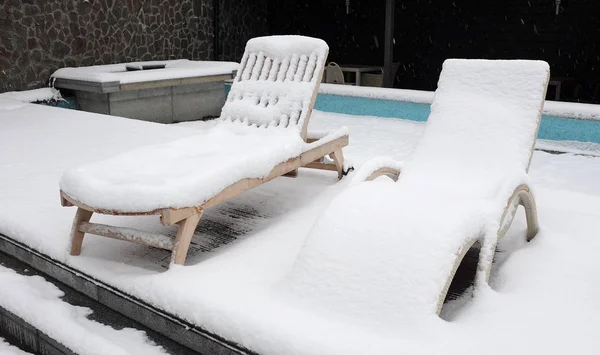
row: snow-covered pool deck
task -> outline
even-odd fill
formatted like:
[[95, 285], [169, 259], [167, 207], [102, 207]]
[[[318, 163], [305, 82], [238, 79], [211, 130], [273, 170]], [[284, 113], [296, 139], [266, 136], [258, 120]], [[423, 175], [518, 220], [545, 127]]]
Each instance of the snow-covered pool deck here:
[[[502, 249], [515, 251], [498, 264], [490, 289], [481, 289], [460, 308], [447, 307], [445, 315], [452, 323], [431, 317], [399, 334], [391, 334], [384, 329], [370, 329], [304, 310], [278, 295], [278, 282], [289, 269], [310, 228], [332, 197], [350, 184], [352, 175], [338, 183], [334, 173], [302, 170], [297, 179], [280, 178], [208, 211], [197, 231], [185, 266], [168, 269], [169, 252], [93, 236], [86, 236], [81, 257], [70, 257], [67, 252], [74, 209], [60, 207], [58, 195], [58, 180], [65, 169], [87, 162], [100, 160], [132, 148], [194, 135], [197, 129], [207, 129], [211, 123], [192, 123], [170, 126], [29, 104], [0, 103], [0, 233], [184, 320], [260, 354], [363, 354], [367, 353], [522, 354], [595, 354], [600, 348], [600, 340], [596, 333], [600, 326], [600, 283], [596, 281], [600, 267], [598, 230], [600, 226], [600, 158], [568, 154], [555, 155], [540, 151], [535, 151], [530, 172], [537, 199], [542, 230], [531, 244], [523, 245], [517, 237], [525, 228], [523, 215], [519, 214]], [[357, 167], [370, 158], [379, 155], [388, 155], [400, 159], [408, 155], [419, 138], [424, 124], [402, 120], [348, 116], [314, 112], [309, 128], [313, 131], [323, 131], [346, 125], [350, 130], [350, 145], [345, 151]], [[155, 217], [117, 218], [121, 225], [174, 234], [174, 230], [162, 226]], [[116, 217], [94, 216], [95, 222], [114, 221]], [[552, 148], [552, 142], [541, 142], [547, 150]]]

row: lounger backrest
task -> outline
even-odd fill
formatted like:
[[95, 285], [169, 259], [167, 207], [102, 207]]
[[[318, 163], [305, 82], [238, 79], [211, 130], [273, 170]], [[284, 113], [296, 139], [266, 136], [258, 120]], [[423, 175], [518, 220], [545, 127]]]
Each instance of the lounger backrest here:
[[443, 67], [425, 130], [415, 150], [407, 161], [400, 180], [417, 180], [444, 188], [484, 190], [490, 193], [502, 182], [528, 170], [539, 125], [549, 76], [549, 65], [542, 61], [510, 60], [465, 60], [451, 59], [444, 62]]
[[272, 36], [255, 38], [248, 41], [241, 64], [222, 111], [220, 120], [230, 122], [236, 122], [243, 125], [262, 127], [277, 127], [298, 130], [304, 138], [308, 121], [322, 77], [328, 50], [327, 44], [323, 40], [302, 36]]

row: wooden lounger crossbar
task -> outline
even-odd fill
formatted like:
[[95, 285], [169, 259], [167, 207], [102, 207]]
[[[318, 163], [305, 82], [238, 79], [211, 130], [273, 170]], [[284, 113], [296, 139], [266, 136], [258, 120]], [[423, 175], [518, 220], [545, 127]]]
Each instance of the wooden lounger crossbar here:
[[[179, 208], [163, 208], [150, 211], [128, 212], [95, 208], [80, 202], [61, 191], [61, 205], [66, 206], [74, 206], [78, 207], [73, 224], [71, 236], [71, 255], [79, 255], [85, 233], [93, 234], [115, 239], [127, 241], [153, 247], [172, 251], [171, 264], [184, 264], [191, 239], [204, 210], [221, 203], [240, 194], [285, 174], [296, 171], [300, 167], [334, 171], [338, 171], [338, 179], [344, 175], [344, 160], [342, 148], [349, 144], [349, 137], [345, 135], [326, 143], [316, 146], [298, 156], [276, 165], [265, 178], [248, 178], [240, 180], [226, 188], [199, 206]], [[178, 224], [178, 231], [175, 239], [162, 235], [128, 228], [104, 225], [89, 222], [93, 213], [126, 216], [159, 215], [162, 225], [171, 225]], [[324, 163], [319, 160], [329, 155], [333, 161], [333, 164]]]

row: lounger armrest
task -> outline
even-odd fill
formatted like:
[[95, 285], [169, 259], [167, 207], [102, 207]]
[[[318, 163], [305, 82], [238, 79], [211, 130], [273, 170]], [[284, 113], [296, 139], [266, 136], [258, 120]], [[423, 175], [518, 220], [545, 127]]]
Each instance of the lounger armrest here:
[[364, 163], [358, 171], [353, 179], [353, 183], [358, 183], [366, 181], [371, 181], [380, 176], [386, 175], [396, 181], [399, 177], [403, 163], [389, 157], [381, 156], [370, 159]]
[[344, 126], [332, 131], [308, 131], [306, 141], [309, 144], [318, 141], [321, 143], [332, 141], [343, 136], [349, 135], [348, 127]]
[[[314, 148], [318, 146], [322, 146], [335, 141], [339, 142], [341, 148], [348, 145], [349, 141], [349, 131], [347, 127], [343, 126], [333, 131], [312, 131], [307, 133], [306, 143], [304, 150], [306, 151]], [[342, 158], [342, 170], [344, 176], [354, 169], [353, 165], [350, 159], [346, 158]], [[324, 156], [319, 163], [335, 165], [335, 162], [330, 157]]]

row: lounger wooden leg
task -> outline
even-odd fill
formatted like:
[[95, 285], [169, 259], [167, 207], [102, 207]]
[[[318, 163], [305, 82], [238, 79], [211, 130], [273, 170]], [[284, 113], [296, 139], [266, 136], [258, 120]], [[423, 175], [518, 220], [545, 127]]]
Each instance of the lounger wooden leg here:
[[194, 232], [202, 215], [202, 211], [199, 212], [177, 223], [179, 227], [175, 240], [174, 247], [172, 253], [171, 260], [171, 264], [183, 265], [185, 261], [191, 240]]
[[537, 216], [537, 210], [535, 201], [533, 196], [530, 191], [525, 193], [521, 194], [520, 200], [520, 204], [524, 207], [526, 216], [527, 226], [527, 241], [531, 241], [537, 234], [539, 230], [539, 224]]
[[93, 212], [80, 208], [78, 208], [75, 216], [72, 228], [71, 235], [71, 249], [70, 254], [75, 256], [80, 255], [83, 241], [84, 237], [84, 233], [79, 230], [81, 222], [89, 222], [93, 213]]
[[298, 175], [298, 169], [294, 169], [296, 170], [293, 170], [281, 176], [287, 177], [294, 178], [296, 178]]
[[343, 171], [344, 159], [343, 155], [342, 150], [341, 148], [337, 148], [331, 155], [332, 159], [333, 159], [336, 166], [336, 168], [338, 172], [338, 179], [342, 179], [343, 175]]

